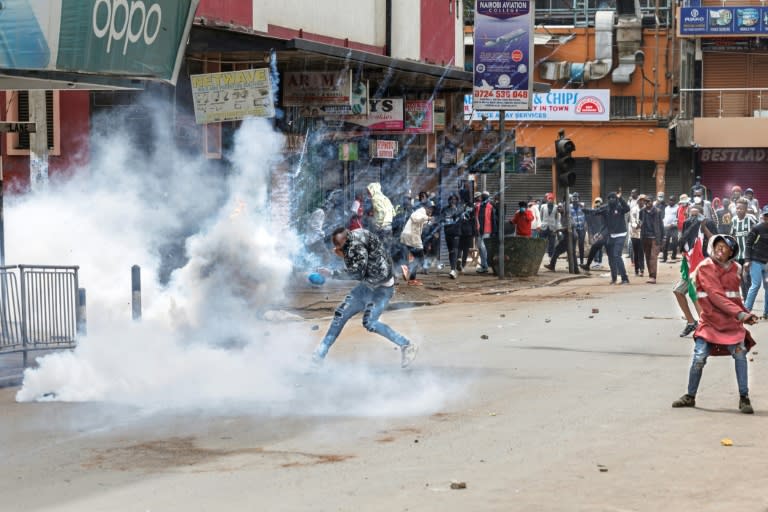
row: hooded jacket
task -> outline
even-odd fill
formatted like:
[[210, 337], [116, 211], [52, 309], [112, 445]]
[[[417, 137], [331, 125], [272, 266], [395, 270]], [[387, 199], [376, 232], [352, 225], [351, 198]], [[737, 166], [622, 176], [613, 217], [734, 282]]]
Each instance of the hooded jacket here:
[[412, 213], [407, 222], [400, 237], [400, 242], [407, 246], [417, 249], [423, 249], [422, 233], [424, 225], [428, 222], [429, 218], [425, 208], [423, 206], [418, 208]]
[[[738, 344], [746, 340], [747, 330], [739, 318], [749, 313], [742, 302], [740, 288], [741, 279], [740, 274], [740, 265], [734, 261], [735, 250], [729, 261], [724, 264], [715, 261], [711, 256], [702, 261], [695, 270], [693, 277], [696, 288], [697, 299], [701, 309], [701, 314], [693, 337], [700, 337], [711, 343], [726, 345]], [[724, 239], [726, 235], [716, 234], [710, 238], [708, 245], [708, 253], [712, 255], [715, 242]]]
[[394, 209], [392, 203], [382, 192], [380, 183], [374, 182], [368, 185], [367, 189], [371, 196], [373, 212], [374, 227], [378, 229], [391, 229], [392, 222], [394, 215]]

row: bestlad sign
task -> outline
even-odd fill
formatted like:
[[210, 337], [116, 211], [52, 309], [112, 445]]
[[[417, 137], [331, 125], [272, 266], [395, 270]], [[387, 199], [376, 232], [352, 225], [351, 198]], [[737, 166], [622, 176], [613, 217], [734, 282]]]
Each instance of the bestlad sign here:
[[158, 79], [175, 84], [189, 32], [199, 0], [9, 0], [2, 2], [0, 9], [0, 69], [61, 71], [127, 77]]

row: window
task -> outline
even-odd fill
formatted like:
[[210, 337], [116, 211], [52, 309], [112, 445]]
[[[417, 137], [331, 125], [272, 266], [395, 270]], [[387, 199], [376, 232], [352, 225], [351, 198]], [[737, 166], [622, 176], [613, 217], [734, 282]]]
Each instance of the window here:
[[[59, 91], [45, 91], [47, 124], [47, 136], [49, 155], [61, 155], [60, 140], [60, 122]], [[29, 91], [6, 91], [6, 118], [9, 122], [30, 120]], [[10, 132], [7, 136], [7, 155], [20, 156], [29, 155], [30, 143], [30, 133], [16, 133]]]

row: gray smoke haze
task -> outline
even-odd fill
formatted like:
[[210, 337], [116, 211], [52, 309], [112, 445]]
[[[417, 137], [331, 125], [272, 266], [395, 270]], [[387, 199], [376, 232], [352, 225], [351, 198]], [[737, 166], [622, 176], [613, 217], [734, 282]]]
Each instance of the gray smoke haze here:
[[[306, 321], [279, 322], [266, 313], [281, 304], [296, 272], [290, 266], [301, 250], [300, 238], [290, 229], [290, 219], [270, 217], [269, 174], [279, 162], [283, 140], [267, 120], [247, 119], [236, 134], [229, 167], [223, 170], [204, 159], [192, 158], [176, 148], [172, 134], [165, 130], [166, 106], [159, 104], [151, 128], [151, 148], [133, 133], [118, 131], [119, 119], [93, 141], [91, 164], [66, 182], [52, 183], [49, 190], [16, 198], [6, 206], [7, 263], [79, 265], [81, 284], [88, 292], [88, 334], [74, 351], [53, 353], [39, 359], [39, 368], [26, 370], [17, 401], [95, 401], [124, 403], [152, 409], [159, 407], [253, 410], [258, 409], [283, 414], [356, 414], [381, 416], [430, 412], [441, 408], [459, 384], [443, 382], [427, 371], [404, 376], [397, 366], [397, 357], [379, 362], [387, 369], [373, 369], [365, 362], [334, 363], [319, 375], [305, 376], [310, 354], [328, 323], [322, 320], [320, 333], [311, 331]], [[142, 267], [143, 321], [131, 321], [130, 269], [135, 263]]]

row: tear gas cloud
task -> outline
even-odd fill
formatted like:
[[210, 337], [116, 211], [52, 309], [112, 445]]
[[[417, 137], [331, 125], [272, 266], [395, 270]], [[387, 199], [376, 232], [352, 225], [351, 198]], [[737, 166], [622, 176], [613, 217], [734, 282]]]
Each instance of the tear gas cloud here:
[[[19, 196], [6, 204], [6, 262], [80, 266], [80, 284], [88, 293], [88, 335], [80, 339], [76, 350], [41, 356], [38, 368], [27, 370], [16, 400], [105, 401], [153, 407], [265, 409], [280, 413], [381, 415], [421, 413], [437, 410], [456, 388], [427, 372], [415, 372], [404, 379], [392, 355], [391, 372], [373, 372], [362, 363], [335, 364], [309, 387], [303, 374], [320, 333], [311, 331], [305, 321], [279, 322], [266, 313], [281, 303], [294, 275], [291, 266], [301, 251], [300, 239], [290, 228], [288, 204], [274, 209], [268, 196], [270, 172], [279, 162], [283, 139], [266, 119], [245, 120], [236, 135], [227, 170], [179, 150], [167, 125], [168, 105], [152, 104], [148, 110], [155, 114], [142, 141], [121, 127], [120, 119], [96, 120], [89, 165], [65, 181], [51, 183], [47, 190]], [[142, 267], [142, 321], [131, 321], [130, 269], [135, 263]], [[98, 131], [99, 122], [108, 122], [108, 129]]]

